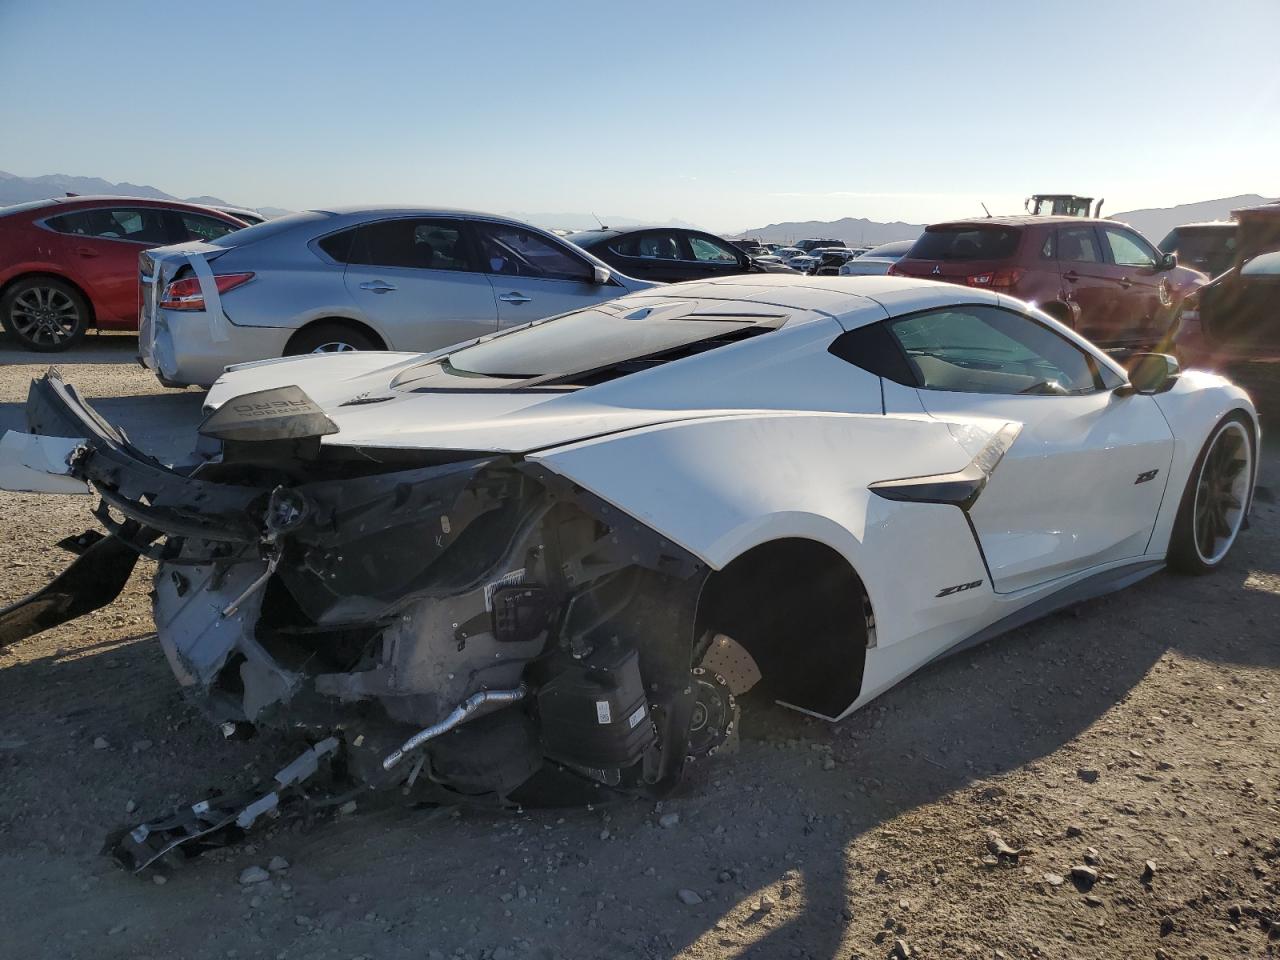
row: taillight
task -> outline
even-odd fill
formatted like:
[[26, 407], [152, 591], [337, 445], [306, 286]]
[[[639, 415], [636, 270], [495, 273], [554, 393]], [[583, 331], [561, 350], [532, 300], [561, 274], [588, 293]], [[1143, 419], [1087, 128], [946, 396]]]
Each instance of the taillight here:
[[[206, 308], [198, 277], [189, 277], [171, 282], [165, 287], [159, 306], [165, 309], [188, 311], [202, 311]], [[216, 287], [220, 296], [254, 278], [253, 272], [218, 275], [214, 277]]]
[[1023, 271], [1016, 268], [1005, 268], [967, 276], [964, 281], [966, 285], [997, 290], [1011, 290], [1020, 281]]

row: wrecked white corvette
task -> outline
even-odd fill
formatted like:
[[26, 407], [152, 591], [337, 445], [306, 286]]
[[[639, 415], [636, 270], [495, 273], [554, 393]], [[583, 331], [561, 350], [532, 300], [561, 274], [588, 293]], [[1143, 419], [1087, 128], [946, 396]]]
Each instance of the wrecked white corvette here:
[[94, 492], [106, 538], [80, 537], [81, 558], [48, 588], [0, 613], [0, 645], [110, 602], [140, 553], [158, 560], [153, 606], [159, 639], [180, 683], [230, 735], [266, 725], [296, 731], [310, 746], [264, 795], [205, 803], [129, 834], [129, 861], [143, 866], [170, 847], [250, 824], [323, 763], [363, 789], [396, 787], [512, 802], [589, 799], [606, 789], [660, 796], [731, 734], [738, 696], [757, 684], [763, 694], [818, 716], [839, 719], [928, 661], [1070, 603], [1128, 584], [1167, 564], [1202, 573], [1220, 564], [1246, 520], [1256, 472], [1257, 418], [1246, 394], [1218, 376], [1184, 373], [1159, 354], [1138, 357], [1132, 378], [1108, 356], [1026, 304], [984, 291], [896, 278], [816, 278], [782, 275], [690, 283], [630, 296], [428, 356], [345, 352], [232, 367], [213, 387], [190, 464], [162, 466], [105, 423], [54, 373], [32, 384], [29, 435], [7, 434], [0, 451], [0, 484], [11, 489]]

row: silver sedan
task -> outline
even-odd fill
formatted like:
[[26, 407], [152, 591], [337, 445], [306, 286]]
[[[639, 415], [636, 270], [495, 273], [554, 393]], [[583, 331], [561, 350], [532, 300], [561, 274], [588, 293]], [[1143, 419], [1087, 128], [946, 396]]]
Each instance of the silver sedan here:
[[140, 256], [140, 358], [166, 386], [211, 385], [229, 364], [291, 355], [354, 350], [430, 351], [653, 286], [621, 274], [579, 248], [546, 231], [502, 217], [462, 211], [404, 207], [310, 210], [273, 220], [212, 242], [194, 242], [153, 249]]

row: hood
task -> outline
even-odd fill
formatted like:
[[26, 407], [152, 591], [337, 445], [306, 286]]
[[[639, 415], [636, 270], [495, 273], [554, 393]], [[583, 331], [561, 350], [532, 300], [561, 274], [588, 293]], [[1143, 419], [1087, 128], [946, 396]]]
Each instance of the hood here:
[[588, 438], [678, 420], [742, 414], [743, 410], [646, 409], [605, 404], [591, 399], [589, 390], [450, 389], [416, 393], [391, 388], [397, 375], [423, 362], [427, 355], [407, 353], [355, 352], [300, 356], [245, 364], [229, 369], [211, 388], [203, 405], [207, 414], [242, 395], [293, 384], [302, 389], [338, 427], [338, 433], [323, 438], [324, 445], [335, 446], [524, 453]]

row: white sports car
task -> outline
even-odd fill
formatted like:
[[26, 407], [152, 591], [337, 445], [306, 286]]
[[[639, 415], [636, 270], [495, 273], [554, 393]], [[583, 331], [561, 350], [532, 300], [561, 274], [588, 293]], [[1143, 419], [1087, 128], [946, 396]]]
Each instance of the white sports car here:
[[[347, 352], [233, 366], [212, 388], [191, 463], [171, 468], [154, 461], [102, 420], [54, 373], [34, 383], [28, 406], [32, 434], [7, 434], [0, 453], [0, 483], [11, 489], [94, 492], [108, 533], [46, 590], [0, 614], [0, 644], [109, 602], [139, 553], [158, 559], [153, 606], [158, 634], [179, 681], [229, 733], [269, 724], [307, 735], [306, 772], [340, 757], [343, 774], [364, 786], [424, 789], [524, 802], [551, 794], [590, 797], [603, 788], [659, 795], [731, 735], [737, 697], [751, 690], [813, 715], [838, 721], [926, 663], [1069, 604], [1130, 584], [1165, 566], [1200, 574], [1219, 566], [1248, 517], [1260, 428], [1248, 395], [1219, 376], [1179, 370], [1165, 355], [1139, 354], [1124, 366], [1037, 309], [993, 292], [898, 277], [818, 278], [773, 274], [688, 283], [632, 295], [428, 355]], [[133, 863], [259, 808], [223, 802], [183, 820], [147, 823], [131, 833]], [[291, 764], [270, 797], [298, 781]]]

